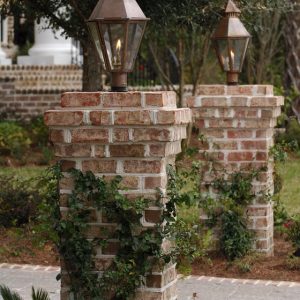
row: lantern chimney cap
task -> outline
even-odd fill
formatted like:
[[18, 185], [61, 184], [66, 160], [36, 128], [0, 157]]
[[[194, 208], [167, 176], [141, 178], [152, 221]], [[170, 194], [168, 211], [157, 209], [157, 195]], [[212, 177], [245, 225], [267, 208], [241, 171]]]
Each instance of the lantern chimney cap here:
[[230, 13], [240, 14], [241, 12], [236, 5], [232, 0], [229, 0], [226, 7], [225, 12], [225, 13], [232, 14]]
[[144, 20], [148, 20], [141, 9], [138, 4], [135, 0], [99, 0], [96, 6], [89, 19], [89, 21], [98, 20], [107, 20], [122, 19], [129, 20], [127, 19]]

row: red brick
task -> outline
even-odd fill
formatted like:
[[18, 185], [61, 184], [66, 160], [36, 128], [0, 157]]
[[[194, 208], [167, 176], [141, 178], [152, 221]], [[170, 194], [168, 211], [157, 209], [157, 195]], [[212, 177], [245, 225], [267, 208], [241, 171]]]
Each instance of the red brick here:
[[59, 144], [55, 145], [55, 155], [59, 157], [89, 157], [91, 154], [91, 146], [83, 144]]
[[116, 241], [109, 241], [107, 245], [103, 247], [102, 248], [102, 254], [105, 255], [114, 255], [118, 254], [118, 252], [120, 248], [120, 243]]
[[210, 98], [202, 98], [202, 102], [201, 100], [202, 105], [200, 106], [205, 107], [226, 107], [227, 105], [227, 99], [224, 97], [212, 97]]
[[254, 156], [254, 153], [250, 152], [233, 152], [228, 154], [228, 161], [249, 161], [253, 160]]
[[109, 141], [109, 136], [108, 129], [101, 129], [103, 128], [97, 129], [90, 129], [86, 128], [88, 129], [75, 129], [71, 131], [72, 141], [72, 143], [76, 143], [95, 142], [99, 142], [108, 143]]
[[61, 98], [61, 106], [64, 107], [84, 107], [99, 106], [100, 104], [100, 94], [99, 92], [95, 92], [89, 93], [91, 92], [84, 92], [82, 93], [78, 92], [67, 92], [69, 93], [64, 93]]
[[49, 111], [44, 114], [44, 120], [46, 125], [49, 126], [78, 126], [82, 124], [83, 124], [83, 112], [81, 111]]
[[127, 173], [160, 173], [162, 170], [162, 162], [158, 160], [132, 160], [128, 161], [124, 161], [124, 171]]
[[143, 141], [172, 141], [174, 138], [173, 130], [172, 129], [152, 128], [140, 128], [138, 129], [134, 129], [133, 134], [134, 141], [138, 142]]
[[64, 177], [60, 179], [59, 184], [59, 188], [61, 189], [68, 190], [72, 190], [74, 187], [74, 182], [73, 178]]
[[196, 97], [194, 96], [188, 96], [186, 99], [186, 106], [192, 108], [196, 106]]
[[268, 208], [266, 207], [249, 207], [247, 210], [247, 215], [250, 217], [267, 216], [268, 212]]
[[114, 115], [114, 124], [119, 125], [150, 125], [151, 123], [151, 112], [149, 111], [144, 111], [138, 110], [140, 111], [116, 111]]
[[70, 169], [74, 169], [76, 167], [76, 163], [75, 161], [64, 160], [60, 161], [60, 163], [62, 172], [66, 172], [70, 170]]
[[111, 125], [112, 123], [111, 113], [107, 111], [93, 111], [91, 112], [90, 113], [90, 118], [92, 125], [97, 125], [95, 126], [104, 125]]
[[144, 188], [147, 189], [165, 188], [166, 188], [167, 180], [166, 176], [160, 176], [158, 177], [145, 177], [144, 182]]
[[256, 224], [256, 228], [267, 227], [268, 225], [268, 219], [267, 217], [265, 218], [260, 218], [256, 219], [255, 226]]
[[205, 121], [201, 119], [200, 120], [196, 120], [193, 125], [197, 128], [201, 129], [205, 128]]
[[273, 129], [268, 129], [264, 130], [257, 130], [256, 133], [256, 138], [272, 138], [274, 134], [274, 133]]
[[241, 145], [242, 149], [251, 150], [263, 150], [267, 148], [267, 144], [266, 141], [241, 141]]
[[253, 107], [274, 107], [279, 106], [281, 101], [280, 97], [254, 97], [251, 99], [250, 106]]
[[147, 92], [145, 93], [145, 97], [146, 105], [148, 106], [155, 107], [176, 106], [176, 94], [173, 92]]
[[129, 145], [125, 144], [127, 145], [110, 145], [110, 149], [109, 147], [111, 157], [144, 157], [145, 154], [145, 150], [144, 145]]
[[267, 95], [273, 95], [273, 86], [271, 85], [257, 85], [256, 88], [257, 90], [256, 95], [260, 96]]
[[234, 124], [232, 119], [212, 119], [210, 120], [209, 121], [209, 127], [212, 128], [232, 128]]
[[250, 130], [242, 130], [238, 129], [236, 130], [228, 130], [227, 135], [228, 138], [233, 139], [248, 138], [252, 138], [253, 134], [254, 133]]
[[157, 114], [157, 124], [176, 124], [180, 123], [180, 119], [178, 116], [178, 112], [174, 111], [176, 110], [170, 111], [166, 111], [166, 110], [164, 111], [158, 111]]
[[257, 152], [256, 155], [256, 160], [259, 161], [266, 161], [268, 158], [268, 152]]
[[116, 226], [114, 225], [89, 225], [85, 233], [86, 238], [90, 239], [99, 238], [104, 238], [102, 239], [110, 238], [114, 232], [116, 228]]
[[82, 171], [86, 172], [87, 171], [91, 171], [94, 173], [116, 173], [117, 162], [113, 160], [90, 160], [88, 161], [83, 161], [82, 164]]
[[56, 143], [63, 143], [64, 141], [64, 132], [63, 130], [59, 130], [51, 129], [49, 134], [49, 138], [51, 142]]
[[197, 95], [214, 95], [218, 96], [221, 95], [225, 95], [225, 85], [200, 85], [197, 90]]
[[246, 97], [231, 97], [231, 102], [230, 106], [233, 107], [246, 107], [247, 105], [248, 98]]
[[205, 136], [206, 135], [207, 137], [218, 138], [224, 138], [224, 131], [221, 127], [218, 131], [218, 129], [207, 129]]
[[[219, 150], [237, 150], [238, 148], [238, 143], [235, 141], [219, 141], [214, 143], [216, 144], [216, 145]], [[203, 149], [201, 148], [200, 148], [198, 149]]]
[[275, 117], [275, 110], [271, 109], [267, 110], [268, 109], [263, 109], [261, 112], [261, 117], [264, 118], [271, 118]]
[[114, 129], [113, 130], [113, 142], [128, 142], [129, 140], [129, 130], [125, 128], [116, 128]]
[[146, 210], [145, 211], [145, 221], [150, 223], [154, 223], [156, 224], [161, 222], [162, 211], [157, 209], [154, 210], [148, 209]]
[[266, 119], [262, 119], [250, 120], [248, 119], [244, 121], [244, 128], [250, 128], [257, 129], [266, 128], [270, 128], [271, 126], [271, 120]]
[[117, 92], [110, 92], [106, 93], [101, 93], [101, 97], [102, 101], [104, 107], [141, 107], [141, 93], [139, 92], [115, 93]]
[[251, 85], [239, 85], [235, 86], [227, 86], [227, 94], [230, 95], [252, 95], [253, 93], [253, 86]]

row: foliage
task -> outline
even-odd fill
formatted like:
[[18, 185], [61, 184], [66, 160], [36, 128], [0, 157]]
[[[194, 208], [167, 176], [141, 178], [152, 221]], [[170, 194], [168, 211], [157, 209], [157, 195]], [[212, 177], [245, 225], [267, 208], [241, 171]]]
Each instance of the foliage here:
[[294, 101], [298, 96], [299, 98], [299, 92], [298, 92], [294, 89], [290, 89], [286, 90], [285, 91], [283, 87], [274, 87], [275, 96], [276, 95], [284, 96], [284, 105], [281, 110], [282, 110], [281, 114], [277, 121], [278, 127], [282, 128], [286, 128], [290, 120], [290, 118], [294, 116], [294, 113], [292, 107]]
[[41, 200], [41, 196], [36, 188], [36, 184], [35, 180], [27, 179], [22, 179], [11, 176], [0, 175], [0, 183], [1, 187], [0, 192], [0, 225], [5, 227], [20, 226], [28, 223], [36, 218], [37, 214], [37, 207]]
[[300, 215], [295, 215], [285, 224], [286, 230], [287, 228], [287, 233], [289, 238], [295, 247], [300, 248]]
[[174, 253], [176, 253], [177, 262], [179, 271], [182, 273], [182, 270], [186, 275], [191, 270], [191, 266], [193, 262], [197, 259], [201, 259], [208, 258], [207, 253], [210, 248], [212, 240], [211, 231], [209, 230], [204, 231], [203, 225], [199, 224], [199, 222], [189, 223], [184, 220], [179, 218], [174, 224], [171, 228], [171, 234], [174, 239]]
[[286, 261], [287, 268], [290, 270], [296, 271], [300, 271], [300, 257], [298, 257], [291, 255], [293, 256], [288, 257]]
[[[19, 294], [10, 290], [9, 288], [3, 285], [0, 285], [0, 293], [3, 299], [4, 300], [23, 300]], [[32, 300], [50, 300], [50, 298], [47, 292], [41, 289], [35, 290], [33, 286], [32, 288]]]
[[297, 142], [298, 145], [300, 145], [300, 126], [296, 118], [291, 118], [288, 123], [286, 127], [286, 131], [283, 133], [279, 134], [276, 138], [277, 141], [281, 142], [283, 141], [287, 143], [293, 143]]
[[281, 230], [283, 225], [286, 223], [289, 218], [289, 215], [285, 206], [282, 202], [279, 194], [277, 194], [273, 197], [273, 201], [274, 219], [274, 224], [277, 230]]
[[240, 212], [235, 209], [231, 209], [224, 211], [221, 217], [221, 230], [220, 245], [222, 250], [226, 257], [230, 260], [243, 257], [250, 252], [252, 248], [253, 238], [253, 234], [248, 230], [246, 222], [242, 217]]
[[259, 258], [259, 254], [255, 253], [256, 252], [251, 252], [250, 254], [245, 256], [245, 257], [238, 259], [234, 262], [234, 264], [238, 269], [241, 273], [246, 273], [251, 272], [252, 266], [256, 263]]
[[256, 170], [258, 171], [253, 171], [247, 174], [247, 173], [236, 172], [230, 175], [230, 181], [225, 180], [224, 176], [216, 179], [213, 183], [213, 187], [217, 189], [221, 194], [222, 199], [230, 199], [238, 205], [245, 206], [249, 204], [253, 200], [255, 196], [252, 190], [252, 181], [258, 178], [259, 172], [262, 170]]
[[280, 162], [282, 163], [286, 161], [288, 157], [288, 153], [291, 152], [295, 152], [299, 150], [299, 145], [297, 141], [293, 140], [289, 142], [288, 142], [284, 140], [280, 142], [278, 142], [270, 149], [270, 153], [273, 157], [275, 162]]
[[226, 180], [224, 175], [217, 178], [213, 181], [213, 187], [217, 190], [218, 198], [214, 199], [207, 197], [201, 201], [200, 206], [208, 218], [205, 223], [211, 228], [218, 226], [220, 229], [220, 246], [221, 250], [228, 260], [232, 261], [238, 258], [241, 258], [248, 254], [252, 248], [253, 240], [254, 236], [247, 227], [247, 218], [245, 215], [246, 206], [254, 199], [255, 195], [252, 191], [252, 181], [257, 178], [260, 172], [259, 170], [248, 173], [244, 173], [238, 172], [231, 174], [230, 179]]
[[5, 121], [0, 123], [0, 154], [10, 154], [19, 159], [21, 159], [26, 150], [30, 147], [31, 141], [26, 130], [17, 124], [18, 123]]
[[32, 141], [32, 144], [35, 146], [41, 147], [46, 146], [48, 145], [49, 131], [48, 127], [45, 124], [42, 116], [38, 116], [40, 117], [33, 118], [30, 122], [27, 127], [29, 127], [29, 134]]

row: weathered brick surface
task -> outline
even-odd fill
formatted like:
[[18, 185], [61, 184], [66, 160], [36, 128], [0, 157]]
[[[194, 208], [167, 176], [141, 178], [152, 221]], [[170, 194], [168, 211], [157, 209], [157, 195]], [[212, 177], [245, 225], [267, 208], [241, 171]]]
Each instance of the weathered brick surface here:
[[[64, 173], [71, 168], [77, 168], [84, 172], [91, 171], [109, 181], [113, 179], [115, 175], [121, 175], [123, 179], [121, 183], [122, 192], [131, 200], [143, 197], [148, 198], [151, 204], [145, 211], [141, 222], [144, 227], [152, 227], [161, 220], [161, 208], [157, 206], [157, 201], [160, 196], [157, 187], [164, 193], [167, 185], [167, 177], [166, 170], [167, 164], [175, 164], [175, 155], [181, 152], [181, 140], [186, 137], [186, 128], [191, 119], [191, 110], [186, 108], [182, 109], [176, 109], [176, 94], [171, 92], [145, 92], [111, 93], [101, 92], [99, 93], [66, 93], [62, 95], [61, 102], [62, 109], [53, 110], [45, 113], [45, 122], [50, 128], [50, 140], [54, 143], [56, 157], [61, 160]], [[155, 273], [146, 276], [146, 287], [139, 291], [136, 299], [144, 299], [153, 300], [162, 299], [167, 300], [176, 298], [176, 271], [174, 265], [169, 265], [162, 272], [158, 267]], [[115, 220], [110, 219], [101, 212], [92, 209], [86, 234], [87, 238], [105, 237], [116, 228]], [[103, 271], [109, 267], [112, 261], [112, 257], [117, 253], [119, 245], [118, 241], [111, 241], [97, 252], [96, 267], [97, 271]], [[70, 177], [66, 177], [60, 181], [61, 196], [60, 200], [62, 215], [66, 214], [68, 203], [68, 196], [75, 184]], [[62, 296], [63, 300], [68, 297], [68, 279], [63, 277], [62, 282], [63, 287]], [[161, 248], [166, 250], [170, 248], [170, 244], [165, 241]]]
[[262, 202], [261, 193], [273, 193], [273, 164], [268, 151], [273, 145], [274, 128], [276, 124], [276, 119], [280, 114], [280, 106], [284, 104], [284, 99], [273, 95], [273, 87], [268, 85], [227, 86], [219, 85], [207, 85], [198, 87], [197, 95], [188, 97], [187, 106], [193, 110], [193, 123], [206, 138], [206, 143], [198, 142], [193, 145], [199, 148], [199, 159], [208, 163], [205, 169], [203, 188], [214, 196], [216, 192], [210, 185], [215, 176], [209, 171], [213, 160], [216, 171], [221, 172], [225, 169], [228, 173], [266, 167], [266, 172], [261, 173], [259, 180], [254, 182], [253, 191], [257, 194], [257, 198], [247, 211], [249, 218], [249, 227], [257, 234], [257, 241], [254, 246], [258, 251], [262, 251], [270, 255], [273, 251], [273, 212], [272, 205]]

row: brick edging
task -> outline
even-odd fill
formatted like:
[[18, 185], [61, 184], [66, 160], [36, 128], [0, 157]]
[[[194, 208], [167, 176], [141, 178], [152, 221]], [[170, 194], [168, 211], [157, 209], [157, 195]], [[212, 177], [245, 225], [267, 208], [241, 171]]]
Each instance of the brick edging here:
[[178, 275], [178, 279], [185, 280], [193, 279], [199, 281], [204, 281], [218, 283], [223, 283], [225, 282], [235, 284], [241, 284], [246, 285], [244, 284], [262, 286], [267, 286], [272, 285], [270, 286], [285, 287], [291, 287], [289, 288], [296, 287], [300, 287], [300, 282], [282, 281], [263, 280], [257, 279], [247, 279], [227, 278], [220, 277], [200, 276], [189, 276], [185, 277], [182, 275]]
[[4, 263], [0, 263], [0, 269], [17, 269], [22, 270], [39, 271], [52, 272], [57, 271], [55, 272], [60, 272], [60, 267], [56, 266], [45, 266], [39, 265], [21, 264], [16, 264]]

